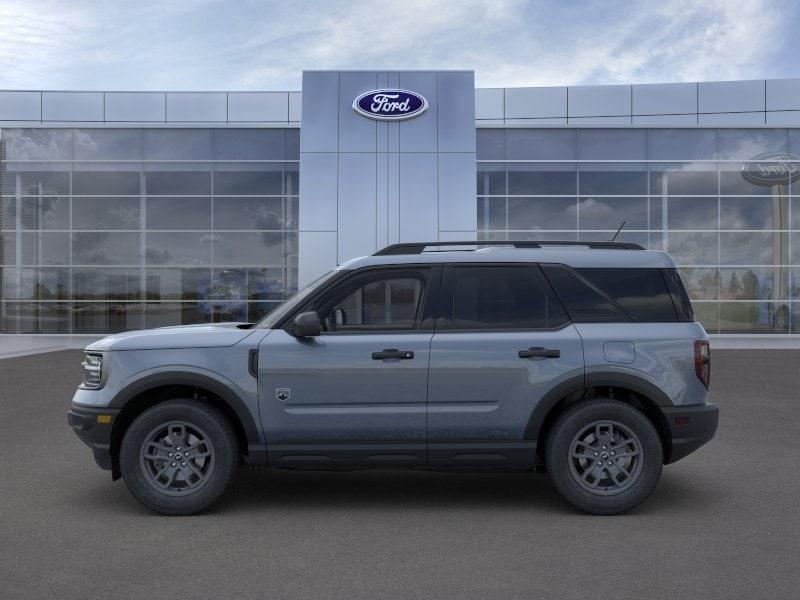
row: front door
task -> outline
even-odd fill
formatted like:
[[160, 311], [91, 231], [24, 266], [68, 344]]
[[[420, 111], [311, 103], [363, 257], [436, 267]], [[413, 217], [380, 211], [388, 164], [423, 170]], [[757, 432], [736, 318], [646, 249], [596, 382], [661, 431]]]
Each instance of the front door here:
[[428, 364], [433, 323], [425, 317], [431, 302], [435, 269], [428, 267], [379, 267], [359, 271], [336, 283], [332, 288], [300, 311], [315, 310], [323, 323], [323, 333], [318, 337], [299, 339], [282, 330], [274, 330], [262, 341], [259, 351], [259, 390], [262, 425], [266, 433], [270, 463], [276, 466], [305, 466], [333, 464], [420, 465], [426, 462], [425, 434]]
[[526, 428], [537, 402], [556, 385], [569, 379], [583, 377], [584, 363], [580, 337], [536, 265], [512, 265], [460, 265], [446, 268], [442, 288], [440, 317], [432, 343], [429, 382], [428, 440], [430, 464], [444, 466], [530, 466], [535, 460], [535, 441], [526, 439]]

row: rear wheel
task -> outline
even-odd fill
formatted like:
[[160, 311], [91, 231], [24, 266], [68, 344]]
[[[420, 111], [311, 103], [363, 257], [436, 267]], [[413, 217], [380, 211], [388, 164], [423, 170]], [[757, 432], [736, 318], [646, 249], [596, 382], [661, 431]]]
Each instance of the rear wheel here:
[[120, 467], [123, 478], [129, 490], [143, 505], [159, 513], [169, 515], [188, 515], [204, 511], [221, 496], [232, 482], [239, 464], [239, 452], [235, 434], [229, 422], [217, 409], [199, 402], [181, 399], [168, 401], [157, 405], [138, 416], [125, 433], [120, 452]]
[[625, 403], [608, 399], [597, 399], [577, 403], [566, 410], [558, 417], [548, 437], [545, 457], [549, 475], [558, 492], [574, 506], [590, 514], [606, 515], [622, 513], [638, 505], [651, 493], [660, 478], [663, 456], [660, 438], [654, 426], [642, 412]]

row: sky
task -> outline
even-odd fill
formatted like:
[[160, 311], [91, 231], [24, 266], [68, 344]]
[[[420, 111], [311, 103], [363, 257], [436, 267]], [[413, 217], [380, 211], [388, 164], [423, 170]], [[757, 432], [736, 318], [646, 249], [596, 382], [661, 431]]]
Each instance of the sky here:
[[0, 0], [0, 89], [129, 90], [300, 90], [303, 69], [473, 69], [478, 87], [495, 87], [666, 82], [800, 77], [800, 3], [795, 0], [658, 0], [634, 2], [621, 0], [338, 0], [224, 1], [216, 0], [98, 1]]

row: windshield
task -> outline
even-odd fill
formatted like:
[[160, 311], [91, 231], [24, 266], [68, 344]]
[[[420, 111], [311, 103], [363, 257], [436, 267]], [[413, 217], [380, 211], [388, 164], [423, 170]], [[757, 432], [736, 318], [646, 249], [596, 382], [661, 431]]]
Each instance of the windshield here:
[[288, 314], [300, 305], [325, 281], [333, 277], [337, 270], [333, 270], [326, 273], [310, 283], [293, 295], [288, 298], [281, 304], [255, 324], [254, 328], [272, 328]]

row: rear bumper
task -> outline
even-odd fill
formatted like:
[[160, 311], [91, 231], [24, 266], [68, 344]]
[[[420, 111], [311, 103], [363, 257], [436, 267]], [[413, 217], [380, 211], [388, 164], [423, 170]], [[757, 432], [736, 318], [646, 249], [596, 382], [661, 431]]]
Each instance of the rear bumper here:
[[685, 457], [712, 439], [717, 429], [719, 412], [718, 407], [713, 403], [694, 406], [685, 406], [662, 408], [670, 429], [671, 439], [671, 450], [664, 464], [673, 463]]
[[[111, 434], [114, 422], [121, 410], [117, 409], [84, 407], [73, 403], [67, 414], [67, 422], [79, 438], [92, 449], [96, 463], [102, 468], [108, 470], [112, 470], [112, 460], [110, 446]], [[111, 420], [107, 423], [97, 421], [100, 415], [109, 416]]]

